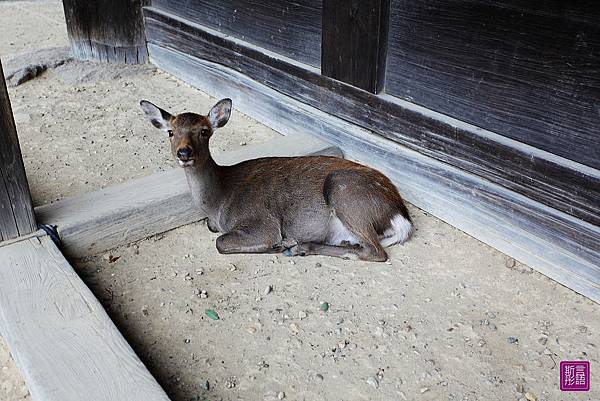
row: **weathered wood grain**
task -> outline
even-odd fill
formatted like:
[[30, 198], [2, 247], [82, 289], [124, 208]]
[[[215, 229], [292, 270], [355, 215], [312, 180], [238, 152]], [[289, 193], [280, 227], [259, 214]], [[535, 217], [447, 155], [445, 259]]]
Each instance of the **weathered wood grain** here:
[[63, 3], [69, 38], [73, 53], [76, 58], [102, 61], [110, 63], [142, 64], [147, 62], [147, 54], [142, 13], [142, 7], [150, 2], [147, 0], [129, 0], [125, 1], [113, 0], [98, 0], [94, 1], [80, 0], [64, 0]]
[[0, 241], [11, 239], [23, 235], [28, 234], [37, 229], [33, 211], [28, 184], [23, 163], [9, 97], [0, 61]]
[[504, 187], [594, 224], [600, 225], [600, 171], [535, 148], [389, 95], [375, 95], [321, 75], [307, 66], [292, 62], [209, 29], [151, 8], [145, 8], [148, 43], [183, 52], [195, 57], [232, 68], [286, 95], [367, 129], [425, 155], [473, 173]]
[[205, 25], [225, 34], [233, 36], [313, 66], [319, 69], [321, 54], [321, 0], [281, 0], [277, 1], [259, 0], [223, 0], [219, 1], [201, 0], [152, 0], [152, 6], [188, 19], [193, 22]]
[[386, 92], [519, 141], [595, 168], [600, 168], [600, 3], [594, 0], [533, 2], [474, 0], [453, 1], [443, 0], [414, 1], [406, 0], [392, 0], [388, 55]]
[[27, 239], [0, 248], [0, 332], [7, 343], [24, 377], [33, 399], [40, 401], [79, 401], [84, 399], [90, 401], [167, 401], [168, 397], [138, 358], [114, 325], [100, 304], [56, 248], [48, 236]]
[[322, 46], [321, 69], [323, 75], [339, 80], [373, 93], [378, 93], [383, 87], [385, 64], [385, 57], [389, 9], [389, 0], [323, 0], [322, 33]]
[[[65, 255], [72, 257], [81, 257], [99, 253], [123, 244], [130, 243], [207, 217], [193, 207], [183, 169], [177, 168], [173, 170], [134, 180], [97, 191], [66, 199], [36, 208], [35, 212], [39, 222], [57, 226]], [[318, 139], [297, 132], [297, 135], [278, 138], [267, 143], [246, 148], [238, 151], [215, 155], [215, 159], [219, 164], [228, 165], [258, 157], [271, 156], [290, 156], [314, 154], [323, 154], [341, 156], [340, 150]], [[234, 100], [234, 107], [238, 106]]]
[[595, 300], [600, 303], [600, 228], [558, 211], [474, 175], [411, 150], [294, 99], [223, 66], [150, 44], [149, 49], [151, 61], [160, 68], [215, 96], [225, 94], [232, 97], [240, 110], [281, 132], [307, 130], [339, 146], [347, 157], [363, 162], [383, 171], [397, 184], [402, 195], [410, 202], [528, 265], [555, 280]]

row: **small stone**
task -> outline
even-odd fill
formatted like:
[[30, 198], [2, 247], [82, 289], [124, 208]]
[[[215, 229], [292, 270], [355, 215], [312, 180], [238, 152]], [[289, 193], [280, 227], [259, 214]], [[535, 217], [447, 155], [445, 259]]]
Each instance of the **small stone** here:
[[505, 266], [508, 268], [513, 268], [515, 267], [516, 263], [515, 259], [508, 257], [505, 262]]
[[265, 296], [266, 295], [267, 295], [272, 292], [273, 288], [271, 285], [268, 285], [263, 292]]
[[144, 305], [141, 309], [141, 313], [145, 316], [148, 316], [149, 314], [148, 306]]
[[430, 390], [428, 389], [430, 388], [424, 387], [419, 390], [420, 394], [422, 394]]
[[516, 384], [516, 389], [517, 393], [521, 393], [520, 394], [524, 393], [524, 388], [523, 384], [519, 383]]
[[240, 146], [245, 146], [248, 144], [246, 142], [242, 141], [241, 143], [240, 141]]
[[320, 310], [324, 312], [327, 312], [329, 309], [329, 303], [327, 302], [321, 302], [320, 305]]
[[255, 332], [257, 331], [256, 327], [252, 326], [248, 326], [246, 329], [247, 332], [251, 334], [257, 333]]
[[324, 380], [324, 376], [321, 374], [317, 373], [316, 376], [316, 378], [320, 380]]
[[507, 336], [507, 342], [512, 344], [517, 343], [518, 343], [519, 339], [513, 336], [509, 336], [508, 338]]
[[426, 297], [425, 302], [429, 303], [433, 300], [431, 298], [427, 298]]
[[532, 393], [528, 392], [526, 393], [525, 394], [525, 398], [529, 401], [537, 401], [536, 397]]
[[300, 331], [300, 327], [295, 323], [291, 323], [290, 326], [291, 331], [295, 334], [298, 334]]
[[187, 344], [191, 342], [191, 340], [187, 338], [185, 340], [184, 338], [184, 343], [186, 343]]
[[196, 274], [199, 275], [203, 275], [204, 273], [203, 269], [196, 269]]
[[236, 271], [237, 269], [236, 265], [235, 265], [231, 263], [230, 264], [230, 269], [228, 270], [232, 271]]
[[318, 262], [314, 265], [318, 268], [322, 267], [322, 264]]
[[372, 387], [376, 389], [380, 388], [379, 387], [379, 383], [378, 380], [374, 377], [368, 377], [366, 380], [367, 384], [368, 384]]
[[201, 382], [197, 385], [202, 389], [208, 391], [210, 388], [210, 384], [208, 380]]
[[279, 393], [278, 391], [277, 397], [279, 400], [283, 400], [286, 396], [284, 392], [280, 391]]
[[299, 318], [302, 320], [306, 318], [307, 318], [308, 315], [307, 314], [305, 311], [300, 311], [299, 314]]
[[343, 349], [346, 348], [347, 342], [346, 340], [342, 340], [338, 342], [337, 345], [339, 349]]
[[203, 290], [202, 290], [199, 295], [200, 298], [204, 299], [208, 298], [208, 296], [207, 291]]

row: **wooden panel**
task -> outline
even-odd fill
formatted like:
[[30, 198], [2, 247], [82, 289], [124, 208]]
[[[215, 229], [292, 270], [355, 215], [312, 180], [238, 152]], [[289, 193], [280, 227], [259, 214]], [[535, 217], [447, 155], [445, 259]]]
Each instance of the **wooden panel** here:
[[0, 241], [6, 240], [30, 233], [37, 229], [26, 176], [8, 94], [1, 63], [0, 61]]
[[189, 20], [273, 51], [293, 59], [319, 68], [321, 53], [321, 0], [282, 0], [278, 1], [260, 0], [224, 0], [220, 1], [202, 0], [152, 0], [152, 6], [185, 18]]
[[[95, 254], [160, 233], [203, 219], [205, 215], [193, 207], [183, 169], [177, 168], [170, 171], [153, 175], [85, 194], [35, 208], [38, 221], [57, 226], [65, 254], [71, 257], [81, 257]], [[265, 156], [291, 156], [313, 154], [323, 154], [335, 156], [341, 156], [340, 150], [320, 140], [296, 132], [294, 136], [282, 137], [263, 144], [245, 148], [239, 151], [215, 155], [215, 159], [219, 164], [228, 165], [242, 161]]]
[[83, 0], [63, 0], [63, 3], [69, 38], [74, 56], [81, 59], [88, 59], [114, 63], [142, 64], [147, 62], [147, 55], [142, 14], [142, 7], [147, 4], [150, 0], [97, 0], [93, 1]]
[[595, 168], [600, 168], [600, 3], [594, 0], [567, 2], [557, 0], [532, 2], [475, 0], [452, 1], [444, 0], [413, 1], [393, 0], [391, 8], [386, 91], [391, 94], [539, 148]]
[[376, 94], [383, 86], [387, 29], [388, 24], [389, 0], [323, 0], [322, 35], [322, 60], [321, 69], [324, 75], [341, 81]]
[[215, 96], [225, 93], [230, 94], [239, 110], [284, 133], [288, 130], [308, 130], [339, 146], [346, 157], [363, 162], [383, 171], [397, 184], [402, 195], [410, 202], [528, 265], [559, 282], [599, 302], [600, 296], [600, 228], [552, 209], [483, 179], [413, 151], [283, 94], [228, 68], [175, 51], [149, 44], [150, 60], [160, 68]]
[[28, 239], [6, 246], [0, 246], [0, 329], [24, 377], [33, 399], [41, 401], [78, 401], [83, 398], [90, 401], [167, 401], [168, 397], [150, 374], [118, 331], [100, 304], [60, 253], [47, 235]]
[[[461, 168], [526, 196], [600, 226], [600, 212], [598, 202], [600, 198], [600, 171], [556, 156], [388, 95], [377, 96], [321, 75], [317, 72], [301, 65], [293, 64], [245, 45], [242, 41], [227, 37], [217, 32], [189, 24], [183, 19], [165, 14], [156, 9], [145, 9], [147, 33], [149, 42], [166, 48], [175, 49], [202, 59], [225, 65], [302, 102], [361, 126], [428, 156]], [[180, 76], [185, 79], [194, 72], [183, 72]]]

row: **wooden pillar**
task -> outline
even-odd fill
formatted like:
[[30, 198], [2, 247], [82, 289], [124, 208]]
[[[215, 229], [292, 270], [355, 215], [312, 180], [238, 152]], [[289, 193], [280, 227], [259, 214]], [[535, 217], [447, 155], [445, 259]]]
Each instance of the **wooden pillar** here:
[[31, 233], [37, 229], [28, 185], [9, 99], [2, 66], [0, 61], [0, 194], [0, 241], [7, 240]]
[[322, 31], [322, 48], [321, 69], [323, 75], [342, 81], [373, 93], [377, 93], [383, 89], [386, 57], [388, 24], [389, 18], [389, 0], [323, 0]]
[[147, 4], [149, 0], [63, 0], [64, 9], [70, 43], [74, 56], [79, 59], [94, 60], [112, 63], [143, 64], [148, 60], [142, 12], [142, 7]]

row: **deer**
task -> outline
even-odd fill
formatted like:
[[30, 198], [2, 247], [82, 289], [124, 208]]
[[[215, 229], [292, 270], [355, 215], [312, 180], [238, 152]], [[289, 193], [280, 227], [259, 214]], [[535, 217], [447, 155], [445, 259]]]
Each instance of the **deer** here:
[[385, 248], [405, 242], [413, 232], [414, 227], [407, 208], [395, 185], [382, 173], [374, 169], [346, 159], [328, 156], [274, 157], [257, 158], [229, 166], [218, 165], [211, 156], [209, 141], [215, 130], [224, 126], [229, 120], [232, 110], [232, 100], [226, 98], [217, 102], [206, 115], [187, 112], [174, 115], [145, 100], [140, 101], [141, 108], [153, 126], [167, 133], [173, 157], [184, 170], [194, 206], [201, 209], [207, 217], [209, 231], [223, 233], [216, 239], [216, 248], [220, 254], [254, 253], [281, 253], [286, 256], [320, 255], [384, 263], [389, 258]]

